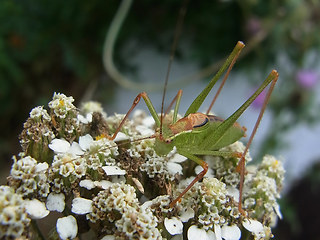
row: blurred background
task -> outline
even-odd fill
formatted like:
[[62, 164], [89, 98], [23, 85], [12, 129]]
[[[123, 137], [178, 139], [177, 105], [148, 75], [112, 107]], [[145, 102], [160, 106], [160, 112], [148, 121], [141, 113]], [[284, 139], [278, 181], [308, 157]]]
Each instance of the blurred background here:
[[[195, 97], [206, 85], [223, 60], [231, 51], [239, 39], [247, 44], [213, 110], [217, 115], [226, 118], [246, 100], [274, 68], [278, 70], [280, 77], [251, 150], [256, 162], [268, 152], [283, 160], [287, 171], [285, 188], [281, 204], [284, 218], [279, 223], [274, 235], [279, 239], [320, 239], [317, 229], [319, 225], [320, 175], [320, 149], [319, 145], [320, 125], [320, 2], [316, 0], [283, 0], [273, 1], [251, 0], [205, 0], [201, 1], [189, 1], [181, 35], [176, 49], [175, 60], [170, 75], [167, 96], [167, 104], [181, 87], [184, 91], [181, 112], [185, 111]], [[163, 84], [167, 69], [174, 32], [182, 1], [166, 0], [159, 2], [140, 0], [132, 3], [118, 34], [113, 34], [116, 43], [104, 52], [114, 51], [109, 60], [131, 84], [120, 85], [121, 77], [116, 77], [104, 64], [103, 57], [106, 35], [120, 4], [118, 0], [65, 1], [31, 0], [1, 0], [0, 9], [0, 122], [0, 142], [1, 184], [5, 184], [12, 163], [11, 156], [20, 153], [19, 135], [31, 109], [42, 104], [46, 107], [54, 92], [61, 92], [76, 99], [77, 107], [82, 101], [93, 100], [101, 102], [108, 114], [125, 113], [130, 107], [135, 96], [142, 91], [147, 91], [156, 109], [160, 112]], [[239, 121], [251, 131], [264, 98], [259, 98]], [[209, 101], [204, 103], [202, 111], [209, 105]], [[145, 109], [145, 104], [141, 103], [138, 108]]]

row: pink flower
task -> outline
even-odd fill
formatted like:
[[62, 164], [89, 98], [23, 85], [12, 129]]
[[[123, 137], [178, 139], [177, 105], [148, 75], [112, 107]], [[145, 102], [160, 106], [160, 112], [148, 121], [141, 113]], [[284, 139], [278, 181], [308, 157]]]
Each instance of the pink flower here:
[[315, 71], [311, 70], [301, 70], [297, 72], [296, 78], [297, 82], [300, 86], [304, 88], [309, 89], [313, 88], [317, 82], [319, 78], [318, 74]]
[[264, 100], [266, 96], [266, 92], [267, 94], [266, 90], [263, 90], [253, 102], [252, 105], [254, 108], [258, 109], [262, 107]]

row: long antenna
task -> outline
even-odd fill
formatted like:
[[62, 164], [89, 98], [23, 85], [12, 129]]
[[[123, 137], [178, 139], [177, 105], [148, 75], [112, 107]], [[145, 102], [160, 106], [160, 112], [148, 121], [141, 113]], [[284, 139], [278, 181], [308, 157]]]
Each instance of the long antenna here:
[[163, 124], [163, 119], [164, 105], [165, 97], [167, 89], [168, 81], [171, 69], [172, 64], [174, 59], [175, 52], [179, 38], [181, 33], [182, 27], [184, 20], [185, 14], [186, 16], [187, 5], [189, 0], [184, 0], [182, 7], [180, 8], [178, 20], [175, 29], [175, 33], [173, 41], [171, 48], [170, 56], [168, 64], [167, 72], [166, 74], [164, 87], [163, 92], [161, 108], [160, 123], [160, 132], [159, 130], [160, 136], [158, 137], [162, 138], [162, 134], [163, 128], [162, 130]]

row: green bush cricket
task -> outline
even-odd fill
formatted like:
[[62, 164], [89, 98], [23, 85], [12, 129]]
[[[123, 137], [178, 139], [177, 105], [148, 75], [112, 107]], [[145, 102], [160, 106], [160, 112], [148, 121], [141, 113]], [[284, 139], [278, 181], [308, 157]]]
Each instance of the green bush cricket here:
[[[234, 49], [223, 65], [206, 87], [197, 97], [190, 106], [182, 119], [177, 120], [177, 116], [182, 93], [181, 89], [172, 103], [176, 101], [172, 122], [168, 124], [162, 122], [163, 116], [159, 117], [151, 101], [145, 92], [138, 94], [129, 110], [113, 135], [108, 137], [111, 141], [116, 137], [123, 124], [131, 112], [139, 102], [143, 98], [153, 118], [158, 129], [154, 136], [155, 140], [155, 151], [161, 156], [168, 154], [175, 146], [178, 153], [201, 165], [203, 169], [183, 192], [174, 200], [169, 204], [172, 208], [176, 203], [197, 181], [201, 180], [208, 170], [208, 164], [198, 156], [208, 155], [221, 156], [232, 156], [240, 158], [237, 170], [240, 172], [241, 179], [240, 184], [239, 211], [243, 213], [241, 202], [242, 198], [242, 191], [245, 172], [245, 164], [244, 157], [252, 141], [254, 135], [257, 129], [270, 96], [278, 77], [277, 71], [273, 70], [251, 97], [228, 118], [223, 120], [215, 116], [197, 112], [210, 91], [222, 74], [227, 70], [225, 77], [226, 79], [236, 59], [244, 46], [243, 42], [238, 42]], [[227, 146], [245, 136], [245, 128], [241, 127], [236, 121], [257, 97], [271, 82], [271, 85], [269, 89], [259, 116], [244, 153], [224, 152], [218, 150], [223, 147]]]
[[[260, 86], [243, 105], [238, 108], [230, 117], [225, 120], [213, 115], [208, 114], [215, 100], [219, 94], [229, 74], [241, 51], [245, 46], [242, 42], [238, 42], [233, 50], [222, 66], [206, 87], [194, 100], [186, 112], [183, 118], [177, 120], [178, 113], [182, 92], [180, 89], [164, 115], [163, 107], [168, 77], [173, 59], [178, 37], [181, 29], [182, 20], [185, 13], [185, 5], [181, 10], [172, 47], [165, 84], [160, 118], [146, 92], [142, 92], [135, 98], [131, 107], [112, 136], [106, 135], [110, 140], [114, 140], [129, 115], [139, 102], [143, 98], [155, 122], [157, 129], [155, 134], [146, 138], [155, 138], [155, 143], [154, 147], [157, 154], [161, 156], [165, 156], [175, 147], [177, 152], [200, 165], [203, 169], [179, 196], [170, 203], [170, 207], [174, 207], [181, 198], [193, 185], [204, 177], [208, 170], [208, 165], [200, 156], [209, 155], [229, 157], [236, 157], [240, 159], [236, 170], [240, 173], [239, 193], [239, 199], [238, 208], [241, 213], [245, 214], [242, 208], [242, 194], [245, 172], [245, 156], [252, 141], [267, 105], [271, 94], [278, 78], [277, 70], [273, 70]], [[245, 136], [246, 129], [236, 122], [242, 114], [270, 83], [270, 86], [265, 98], [264, 102], [257, 120], [243, 153], [235, 152], [226, 152], [218, 150], [233, 143]], [[197, 112], [211, 90], [216, 83], [225, 72], [226, 73], [222, 82], [206, 114]], [[175, 106], [172, 121], [168, 123], [163, 121], [164, 117], [175, 101]]]

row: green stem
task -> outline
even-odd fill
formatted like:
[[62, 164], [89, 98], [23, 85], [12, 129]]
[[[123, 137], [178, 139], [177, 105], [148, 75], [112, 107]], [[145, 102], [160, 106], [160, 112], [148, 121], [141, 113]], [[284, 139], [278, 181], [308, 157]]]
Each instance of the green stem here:
[[45, 240], [45, 239], [39, 228], [37, 223], [36, 220], [31, 220], [31, 224], [33, 228], [35, 233], [37, 234], [38, 238], [38, 239]]

